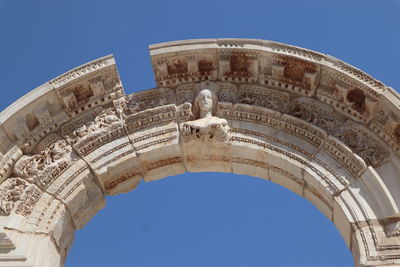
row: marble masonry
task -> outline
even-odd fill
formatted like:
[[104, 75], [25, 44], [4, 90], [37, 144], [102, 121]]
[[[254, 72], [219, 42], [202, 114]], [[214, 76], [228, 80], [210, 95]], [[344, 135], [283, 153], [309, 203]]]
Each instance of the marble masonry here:
[[333, 57], [301, 48], [269, 41], [248, 39], [206, 39], [171, 42], [149, 46], [157, 87], [128, 95], [124, 91], [113, 56], [107, 56], [80, 66], [38, 87], [0, 113], [0, 266], [29, 267], [54, 267], [63, 266], [76, 229], [82, 228], [105, 204], [104, 196], [132, 191], [141, 181], [148, 182], [187, 172], [230, 172], [258, 177], [282, 185], [310, 201], [335, 224], [353, 255], [355, 267], [400, 267], [400, 96], [394, 90], [361, 71]]

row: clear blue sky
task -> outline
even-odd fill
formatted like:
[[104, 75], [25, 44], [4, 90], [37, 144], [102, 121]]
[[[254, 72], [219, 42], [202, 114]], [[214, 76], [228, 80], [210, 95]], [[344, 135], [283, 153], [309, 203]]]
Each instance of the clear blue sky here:
[[[147, 48], [149, 44], [182, 39], [235, 37], [267, 39], [296, 45], [332, 55], [354, 65], [394, 88], [400, 88], [400, 50], [400, 0], [311, 0], [275, 1], [263, 0], [229, 1], [213, 0], [186, 1], [54, 0], [0, 0], [0, 110], [37, 86], [83, 63], [111, 53], [115, 56], [126, 93], [155, 87]], [[335, 226], [307, 201], [282, 187], [261, 179], [229, 174], [200, 173], [183, 175], [149, 183], [143, 183], [135, 190], [127, 194], [107, 198], [107, 206], [82, 230], [76, 232], [75, 243], [66, 262], [66, 267], [109, 267], [113, 266], [168, 267], [211, 267], [302, 266], [306, 267], [335, 266], [353, 266], [352, 257]]]

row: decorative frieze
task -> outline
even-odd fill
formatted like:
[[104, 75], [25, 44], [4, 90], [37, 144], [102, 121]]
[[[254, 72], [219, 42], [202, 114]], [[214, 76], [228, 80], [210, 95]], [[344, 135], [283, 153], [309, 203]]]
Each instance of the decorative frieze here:
[[272, 85], [276, 87], [281, 87], [290, 91], [300, 93], [307, 96], [312, 96], [319, 81], [320, 65], [295, 57], [277, 54], [272, 56], [270, 73], [263, 73], [263, 77], [261, 79], [264, 84]]
[[285, 111], [289, 103], [289, 93], [276, 90], [270, 89], [263, 86], [253, 85], [241, 85], [239, 88], [236, 101], [232, 101], [232, 102], [245, 104], [258, 106], [272, 109], [281, 112]]
[[0, 186], [0, 216], [7, 216], [11, 214], [11, 212], [15, 212], [16, 214], [20, 214], [26, 217], [30, 214], [34, 206], [39, 199], [42, 194], [42, 191], [32, 184], [20, 178], [10, 178], [3, 182]]
[[378, 101], [379, 93], [358, 81], [339, 72], [326, 68], [322, 69], [321, 84], [317, 90], [317, 99], [330, 105], [337, 111], [356, 120], [364, 123], [369, 121], [378, 107]]
[[215, 50], [209, 49], [204, 49], [204, 50], [192, 52], [185, 52], [175, 53], [165, 56], [164, 55], [160, 56], [156, 55], [152, 56], [152, 62], [156, 81], [159, 86], [173, 86], [179, 83], [206, 80], [215, 80], [217, 77], [217, 63]]
[[36, 146], [36, 144], [49, 134], [56, 131], [62, 123], [68, 122], [69, 118], [64, 112], [53, 114], [49, 112], [51, 111], [47, 108], [33, 114], [28, 114], [23, 118], [20, 119], [24, 122], [19, 124], [15, 130], [15, 135], [17, 139], [17, 144], [23, 152], [28, 153]]
[[73, 163], [73, 154], [72, 147], [64, 140], [60, 138], [54, 138], [51, 134], [48, 138], [55, 141], [36, 154], [30, 155], [24, 155], [18, 160], [14, 166], [14, 174], [28, 181], [36, 184], [43, 189], [45, 189], [62, 173]]
[[218, 72], [219, 79], [222, 81], [230, 81], [245, 82], [254, 83], [258, 81], [258, 60], [259, 52], [250, 50], [239, 49], [235, 48], [222, 48], [218, 50], [218, 57], [219, 63]]
[[16, 146], [14, 146], [5, 154], [0, 156], [0, 184], [10, 176], [12, 172], [14, 164], [23, 154], [21, 150]]
[[108, 56], [81, 66], [51, 81], [50, 84], [54, 86], [58, 97], [66, 112], [73, 117], [94, 107], [112, 102], [114, 99], [122, 97], [124, 94], [122, 85], [112, 56]]
[[101, 146], [118, 138], [126, 135], [122, 120], [118, 117], [115, 109], [111, 107], [107, 108], [98, 107], [75, 118], [69, 123], [64, 125], [61, 130], [64, 137], [69, 143], [73, 145], [80, 155], [86, 156]]
[[157, 89], [152, 89], [132, 94], [127, 96], [124, 104], [122, 113], [125, 117], [147, 109], [172, 104], [176, 104], [176, 97], [175, 93], [172, 89], [166, 88], [155, 88]]

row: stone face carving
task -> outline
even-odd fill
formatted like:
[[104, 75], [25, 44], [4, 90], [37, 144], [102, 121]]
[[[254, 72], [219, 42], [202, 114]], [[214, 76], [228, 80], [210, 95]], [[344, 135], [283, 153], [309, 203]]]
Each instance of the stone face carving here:
[[216, 109], [217, 99], [215, 95], [208, 89], [202, 89], [199, 93], [195, 100], [193, 107], [193, 112], [195, 120], [185, 122], [182, 126], [181, 134], [184, 141], [195, 140], [199, 140], [205, 142], [214, 142], [223, 141], [227, 140], [229, 133], [229, 127], [226, 120], [216, 117], [212, 115]]
[[37, 187], [20, 178], [8, 178], [0, 187], [0, 215], [5, 216], [10, 215], [11, 212], [14, 211], [18, 214], [22, 215], [27, 216], [29, 215], [34, 205], [38, 200], [42, 193]]

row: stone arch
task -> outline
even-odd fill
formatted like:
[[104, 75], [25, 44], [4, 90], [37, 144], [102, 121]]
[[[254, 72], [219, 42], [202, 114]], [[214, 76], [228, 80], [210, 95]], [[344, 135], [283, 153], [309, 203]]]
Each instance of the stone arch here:
[[[62, 266], [72, 241], [74, 231], [84, 226], [104, 205], [104, 196], [127, 192], [135, 188], [141, 180], [151, 181], [186, 172], [229, 172], [254, 176], [278, 183], [308, 199], [335, 224], [353, 254], [356, 266], [400, 266], [399, 180], [396, 175], [400, 167], [399, 156], [400, 141], [398, 131], [400, 123], [399, 97], [395, 91], [361, 71], [332, 57], [304, 49], [269, 41], [244, 39], [210, 39], [173, 42], [149, 46], [157, 87], [129, 95], [125, 94], [112, 56], [107, 56], [78, 67], [44, 84], [16, 102], [0, 114], [0, 266]], [[201, 112], [193, 112], [198, 107]]]

